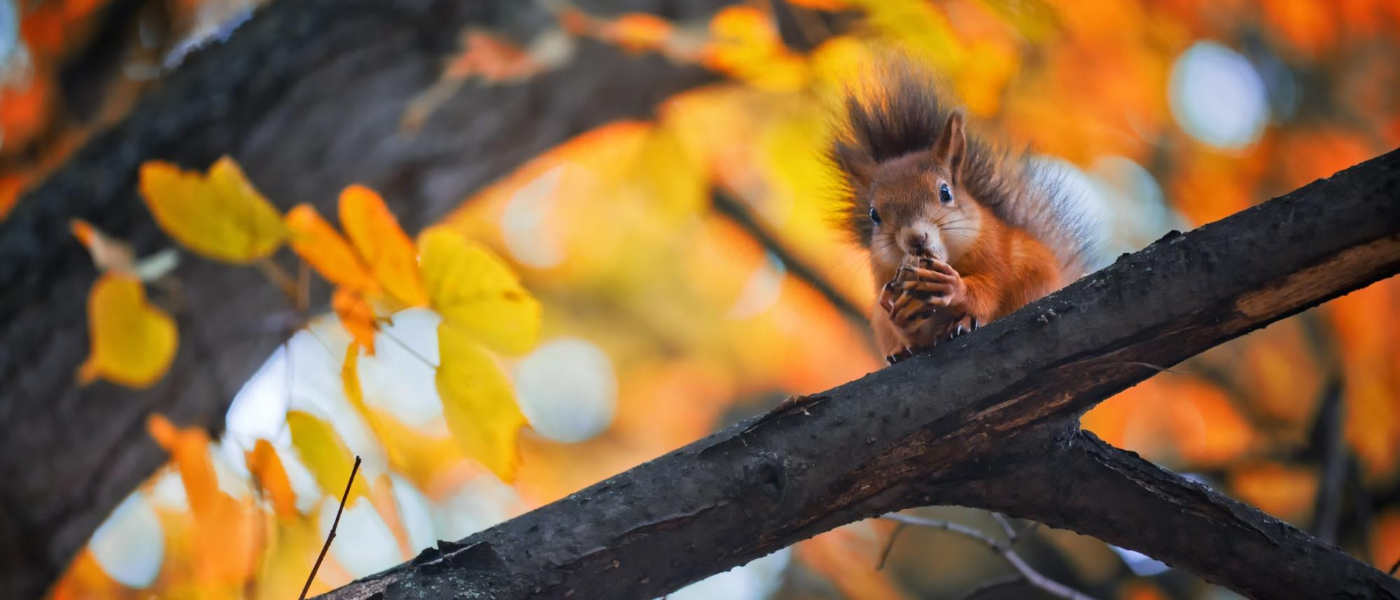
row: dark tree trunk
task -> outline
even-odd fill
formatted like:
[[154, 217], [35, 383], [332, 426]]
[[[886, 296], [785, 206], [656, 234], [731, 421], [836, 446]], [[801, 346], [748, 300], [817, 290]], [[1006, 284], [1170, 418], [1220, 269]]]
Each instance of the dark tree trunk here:
[[[253, 270], [214, 264], [186, 255], [177, 273], [184, 293], [172, 300], [181, 330], [180, 351], [169, 376], [151, 390], [136, 392], [101, 383], [77, 388], [73, 375], [87, 353], [86, 295], [97, 274], [83, 250], [68, 233], [69, 220], [82, 217], [146, 253], [172, 245], [153, 223], [136, 192], [138, 165], [149, 159], [167, 159], [188, 168], [205, 168], [223, 153], [238, 159], [256, 186], [281, 207], [309, 201], [330, 215], [340, 189], [355, 181], [379, 189], [410, 232], [443, 216], [469, 194], [551, 146], [610, 119], [648, 117], [657, 101], [711, 79], [711, 74], [656, 58], [629, 55], [597, 43], [583, 42], [567, 65], [518, 84], [464, 86], [416, 135], [401, 135], [398, 122], [409, 101], [433, 84], [464, 26], [489, 28], [524, 42], [554, 22], [535, 2], [508, 0], [297, 0], [273, 2], [222, 43], [193, 54], [121, 123], [96, 137], [22, 201], [0, 228], [0, 482], [0, 597], [35, 598], [43, 593], [115, 505], [166, 459], [145, 432], [145, 418], [154, 411], [219, 432], [231, 397], [283, 338], [276, 317], [288, 311], [287, 302]], [[720, 0], [622, 0], [580, 3], [606, 13], [641, 9], [675, 18], [702, 18], [724, 3]]]

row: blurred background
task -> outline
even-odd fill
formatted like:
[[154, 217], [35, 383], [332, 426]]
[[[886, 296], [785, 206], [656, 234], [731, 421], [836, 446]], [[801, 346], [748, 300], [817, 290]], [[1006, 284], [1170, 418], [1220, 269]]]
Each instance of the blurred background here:
[[[532, 354], [506, 363], [528, 420], [519, 479], [509, 486], [463, 457], [446, 432], [427, 362], [436, 361], [433, 313], [403, 312], [359, 369], [367, 404], [393, 416], [393, 428], [372, 432], [349, 405], [339, 384], [346, 334], [332, 318], [319, 320], [276, 352], [236, 398], [220, 440], [186, 430], [161, 441], [177, 460], [121, 503], [53, 591], [54, 597], [287, 597], [298, 592], [337, 508], [293, 448], [283, 420], [289, 407], [327, 418], [346, 447], [364, 457], [371, 501], [350, 505], [312, 591], [325, 591], [408, 559], [439, 539], [456, 540], [766, 410], [788, 395], [825, 390], [881, 367], [863, 317], [872, 298], [865, 258], [830, 222], [835, 178], [820, 157], [831, 132], [833, 103], [877, 54], [895, 48], [933, 67], [972, 118], [1061, 170], [1076, 191], [1100, 204], [1113, 224], [1113, 255], [1136, 250], [1167, 233], [1216, 220], [1400, 145], [1400, 4], [1389, 0], [773, 0], [737, 3], [701, 20], [541, 1], [558, 21], [530, 40], [490, 31], [468, 32], [438, 79], [401, 110], [402, 136], [413, 136], [451, 96], [473, 86], [506, 86], [556, 68], [572, 39], [606, 43], [633, 55], [694, 65], [719, 75], [714, 82], [668, 98], [650, 119], [605, 124], [544, 153], [461, 203], [445, 222], [495, 249], [544, 303], [545, 336]], [[1103, 403], [1083, 423], [1106, 441], [1217, 487], [1387, 570], [1400, 552], [1400, 284], [1390, 279], [1218, 348]], [[0, 216], [93, 133], [118, 120], [193, 48], [217, 42], [255, 14], [259, 3], [243, 0], [0, 0]], [[882, 562], [892, 524], [869, 521], [844, 527], [671, 596], [675, 598], [953, 598], [1014, 571], [983, 545], [944, 532], [907, 529]], [[1016, 547], [1043, 574], [1098, 598], [1233, 598], [1189, 574], [1073, 533], [1040, 528]], [[281, 496], [254, 484], [243, 454], [269, 439], [292, 484]], [[218, 493], [232, 500], [212, 525], [190, 511], [190, 466], [213, 469]], [[980, 511], [937, 507], [920, 513], [1000, 533], [997, 523]], [[1008, 587], [984, 597], [1020, 598], [1040, 592]], [[116, 17], [138, 35], [111, 35]]]

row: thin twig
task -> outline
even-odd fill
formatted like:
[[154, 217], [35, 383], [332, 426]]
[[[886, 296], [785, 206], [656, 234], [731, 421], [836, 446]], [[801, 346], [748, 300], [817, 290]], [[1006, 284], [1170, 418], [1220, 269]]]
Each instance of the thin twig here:
[[417, 359], [426, 366], [432, 369], [437, 369], [439, 365], [434, 364], [424, 356], [405, 342], [401, 340], [384, 329], [379, 329], [378, 333], [383, 334], [385, 338], [393, 342]]
[[713, 206], [718, 213], [725, 215], [781, 261], [789, 273], [813, 288], [849, 319], [863, 323], [868, 320], [868, 312], [858, 306], [814, 268], [800, 258], [746, 206], [739, 200], [717, 188], [712, 194]]
[[1002, 528], [1008, 539], [1008, 545], [1015, 545], [1019, 536], [1014, 527], [1012, 522], [1004, 515], [998, 512], [991, 512], [990, 514]]
[[883, 570], [888, 557], [892, 550], [894, 544], [898, 537], [908, 525], [900, 521], [895, 527], [891, 533], [881, 554], [878, 562], [876, 566], [876, 571]]
[[310, 587], [323, 560], [336, 535], [336, 530], [345, 506], [357, 472], [361, 462], [361, 457], [356, 456], [353, 467], [334, 520], [325, 543], [308, 577], [298, 600], [305, 600]]
[[[978, 529], [944, 520], [930, 519], [896, 513], [891, 513], [880, 517], [897, 523], [951, 532], [980, 542], [1007, 561], [1019, 574], [1016, 579], [1057, 598], [1068, 600], [1093, 600], [1092, 597], [1042, 575], [1022, 559], [1012, 548], [1014, 541], [1029, 532], [1031, 528], [1017, 535], [1010, 527], [1010, 521], [994, 512], [994, 517], [1007, 529], [1010, 540], [1004, 544]], [[1010, 585], [1010, 581], [998, 581], [996, 586], [985, 584], [974, 590], [966, 597], [982, 593], [991, 587]]]
[[942, 520], [930, 519], [897, 513], [889, 513], [880, 518], [904, 524], [952, 532], [981, 542], [999, 553], [1003, 550], [1003, 545], [999, 541], [977, 529], [957, 523]]
[[1323, 395], [1310, 439], [1310, 445], [1317, 452], [1320, 463], [1320, 475], [1315, 500], [1313, 533], [1320, 539], [1329, 543], [1337, 543], [1344, 489], [1346, 484], [1348, 455], [1344, 431], [1345, 407], [1342, 401], [1342, 382], [1335, 375], [1324, 387]]
[[1388, 571], [1388, 575], [1393, 576], [1396, 574], [1397, 570], [1400, 570], [1400, 558], [1398, 558]]
[[279, 289], [294, 307], [298, 304], [299, 289], [296, 279], [287, 273], [283, 267], [269, 258], [259, 259], [254, 263], [262, 274]]

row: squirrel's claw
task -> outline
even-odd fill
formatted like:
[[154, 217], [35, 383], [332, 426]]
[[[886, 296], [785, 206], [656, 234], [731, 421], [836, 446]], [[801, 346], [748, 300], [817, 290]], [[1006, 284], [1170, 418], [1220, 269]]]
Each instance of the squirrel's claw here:
[[892, 365], [903, 361], [916, 355], [921, 354], [931, 349], [937, 345], [937, 340], [935, 340], [928, 346], [906, 346], [893, 354], [885, 357], [887, 364]]

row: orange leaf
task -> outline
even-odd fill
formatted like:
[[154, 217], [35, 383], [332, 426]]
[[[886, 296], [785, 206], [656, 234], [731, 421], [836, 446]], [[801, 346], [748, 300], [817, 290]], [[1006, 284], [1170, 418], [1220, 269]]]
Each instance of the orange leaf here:
[[814, 570], [826, 577], [839, 589], [845, 597], [866, 600], [888, 599], [893, 600], [904, 597], [884, 573], [871, 567], [879, 560], [880, 543], [874, 537], [873, 524], [859, 523], [832, 530], [798, 544], [796, 548], [799, 556]]
[[642, 13], [629, 13], [619, 17], [604, 27], [603, 35], [627, 50], [638, 52], [661, 48], [673, 32], [674, 26], [668, 21], [654, 15]]
[[844, 0], [786, 0], [789, 4], [814, 10], [833, 11], [845, 10], [851, 6]]
[[406, 559], [412, 556], [413, 552], [403, 520], [399, 512], [397, 502], [393, 494], [393, 483], [388, 474], [384, 473], [379, 475], [372, 484], [370, 498], [371, 503], [390, 530], [398, 544], [401, 556]]
[[135, 274], [135, 260], [133, 251], [129, 246], [105, 234], [82, 219], [74, 219], [70, 224], [71, 232], [88, 250], [95, 264], [101, 272], [113, 271], [125, 274]]
[[245, 461], [249, 470], [257, 480], [258, 484], [271, 499], [276, 513], [279, 517], [286, 518], [294, 517], [299, 514], [296, 508], [296, 497], [284, 468], [275, 450], [266, 439], [258, 439], [253, 450], [245, 453]]
[[205, 431], [197, 427], [179, 428], [164, 416], [152, 413], [147, 420], [148, 432], [161, 448], [170, 454], [183, 482], [191, 509], [211, 505], [213, 495], [220, 493], [212, 463], [208, 456], [209, 437]]
[[469, 31], [464, 35], [465, 49], [448, 66], [443, 77], [457, 79], [475, 76], [494, 82], [521, 80], [540, 72], [544, 67], [529, 52], [507, 39], [490, 33], [479, 31]]
[[1302, 522], [1310, 518], [1317, 491], [1318, 481], [1316, 473], [1311, 469], [1286, 466], [1279, 463], [1263, 463], [1259, 465], [1239, 468], [1230, 477], [1230, 487], [1236, 496], [1270, 514], [1290, 522]]
[[377, 193], [363, 186], [351, 185], [342, 192], [339, 202], [340, 219], [343, 229], [371, 271], [387, 293], [405, 306], [423, 306], [427, 304], [427, 297], [418, 273], [416, 248]]
[[13, 148], [21, 148], [33, 141], [43, 132], [52, 115], [52, 108], [58, 104], [54, 102], [52, 85], [47, 78], [33, 77], [27, 85], [7, 86], [0, 86], [0, 134], [3, 138], [6, 150]]
[[161, 447], [171, 454], [181, 477], [194, 521], [195, 557], [194, 563], [196, 580], [211, 587], [244, 582], [254, 569], [257, 550], [253, 519], [260, 518], [255, 510], [220, 490], [209, 452], [209, 436], [199, 427], [179, 428], [162, 416], [153, 414], [147, 421], [148, 431]]
[[1383, 511], [1375, 521], [1371, 537], [1370, 547], [1373, 564], [1378, 568], [1388, 568], [1400, 560], [1400, 510], [1390, 508]]
[[321, 217], [313, 206], [302, 204], [295, 207], [285, 215], [285, 222], [291, 232], [290, 243], [294, 251], [328, 281], [343, 289], [360, 294], [371, 294], [377, 291], [378, 285], [375, 278], [346, 239]]
[[[338, 287], [332, 297], [332, 308], [342, 324], [351, 335], [357, 345], [364, 348], [368, 354], [373, 355], [375, 351], [374, 343], [377, 326], [373, 309], [370, 304], [361, 297]], [[353, 347], [351, 353], [355, 352]]]

